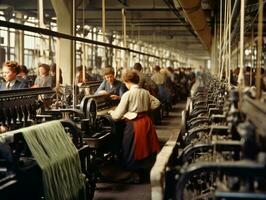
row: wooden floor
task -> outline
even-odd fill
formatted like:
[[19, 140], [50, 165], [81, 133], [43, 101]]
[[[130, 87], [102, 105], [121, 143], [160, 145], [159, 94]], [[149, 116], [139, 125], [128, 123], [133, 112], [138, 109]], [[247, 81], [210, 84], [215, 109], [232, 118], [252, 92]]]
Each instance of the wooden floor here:
[[[97, 183], [94, 200], [126, 200], [124, 199], [131, 200], [151, 200], [151, 187], [149, 183], [143, 184], [126, 184], [124, 180], [129, 174], [129, 172], [125, 171], [121, 168], [119, 163], [113, 163], [109, 164], [102, 169], [103, 175], [108, 178], [105, 182]], [[157, 134], [162, 145], [162, 147], [171, 136], [172, 134], [176, 134], [180, 129], [181, 117], [181, 111], [184, 109], [185, 105], [183, 102], [174, 106], [172, 112], [170, 112], [169, 116], [163, 120], [161, 125], [156, 126]]]

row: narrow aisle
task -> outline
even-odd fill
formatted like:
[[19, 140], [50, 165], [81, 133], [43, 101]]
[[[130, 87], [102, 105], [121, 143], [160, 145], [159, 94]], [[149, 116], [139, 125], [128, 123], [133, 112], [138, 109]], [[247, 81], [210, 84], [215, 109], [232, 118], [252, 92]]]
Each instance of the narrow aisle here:
[[[149, 183], [137, 184], [127, 184], [121, 180], [128, 176], [129, 173], [121, 169], [119, 163], [111, 163], [103, 167], [102, 171], [104, 176], [107, 177], [109, 181], [104, 183], [97, 183], [97, 187], [95, 193], [94, 200], [126, 200], [124, 199], [133, 200], [151, 200], [151, 187]], [[163, 146], [173, 133], [177, 134], [178, 129], [179, 131], [181, 120], [181, 112], [185, 106], [184, 102], [179, 104], [176, 104], [173, 108], [172, 112], [170, 112], [169, 116], [163, 120], [161, 125], [156, 126], [157, 134], [162, 145]]]
[[156, 126], [156, 131], [159, 139], [161, 143], [165, 144], [173, 134], [177, 134], [177, 131], [179, 131], [181, 124], [181, 112], [185, 107], [185, 103], [179, 103], [175, 105], [174, 105], [168, 117], [167, 117], [162, 121], [161, 125]]

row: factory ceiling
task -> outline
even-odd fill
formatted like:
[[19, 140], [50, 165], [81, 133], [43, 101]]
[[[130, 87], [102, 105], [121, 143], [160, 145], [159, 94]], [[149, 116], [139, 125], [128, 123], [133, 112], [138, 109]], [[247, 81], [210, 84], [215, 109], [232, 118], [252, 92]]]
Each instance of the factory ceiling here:
[[[116, 32], [121, 33], [122, 29], [122, 20], [121, 9], [125, 8], [126, 13], [127, 35], [136, 40], [140, 40], [162, 47], [180, 51], [184, 54], [195, 58], [204, 59], [209, 58], [210, 54], [209, 54], [211, 42], [211, 24], [213, 12], [215, 6], [211, 0], [126, 0], [106, 0], [106, 30], [109, 32]], [[91, 26], [100, 27], [102, 26], [102, 0], [76, 0], [77, 5], [76, 14], [76, 23], [81, 25], [83, 24], [87, 24]], [[38, 1], [34, 0], [0, 0], [0, 9], [4, 9], [11, 8], [16, 11], [20, 11], [29, 15], [33, 15], [37, 16], [38, 10]], [[46, 18], [54, 19], [55, 13], [50, 0], [44, 0], [44, 11]], [[197, 14], [194, 17], [191, 13]]]

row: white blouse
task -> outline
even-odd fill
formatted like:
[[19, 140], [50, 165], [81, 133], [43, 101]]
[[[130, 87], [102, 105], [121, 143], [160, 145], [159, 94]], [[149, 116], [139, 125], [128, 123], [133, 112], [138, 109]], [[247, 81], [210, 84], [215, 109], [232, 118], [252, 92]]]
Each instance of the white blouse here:
[[115, 120], [121, 119], [121, 118], [125, 117], [129, 119], [134, 119], [137, 115], [137, 113], [146, 112], [150, 110], [152, 110], [160, 106], [160, 101], [149, 93], [150, 92], [146, 90], [141, 88], [140, 89], [138, 85], [132, 85], [130, 89], [126, 92], [125, 92], [121, 98], [120, 102], [116, 108], [115, 110], [110, 113], [112, 118]]

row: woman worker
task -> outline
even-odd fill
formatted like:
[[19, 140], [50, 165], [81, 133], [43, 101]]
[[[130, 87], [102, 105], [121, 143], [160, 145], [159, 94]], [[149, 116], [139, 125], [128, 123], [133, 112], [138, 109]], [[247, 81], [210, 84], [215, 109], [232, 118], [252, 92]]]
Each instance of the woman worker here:
[[0, 86], [0, 90], [12, 90], [19, 89], [28, 88], [28, 84], [23, 81], [21, 81], [17, 79], [17, 75], [20, 71], [20, 68], [17, 62], [13, 61], [6, 61], [3, 65], [3, 78], [6, 80]]
[[160, 101], [151, 95], [147, 90], [138, 87], [139, 77], [136, 72], [130, 71], [125, 71], [122, 75], [122, 79], [126, 86], [129, 90], [123, 94], [119, 103], [115, 110], [110, 112], [112, 118], [115, 120], [125, 119], [126, 123], [123, 133], [122, 140], [122, 157], [126, 168], [134, 172], [130, 182], [137, 183], [143, 181], [142, 178], [147, 178], [148, 173], [153, 164], [154, 159], [157, 153], [160, 149], [159, 143], [155, 128], [147, 112], [156, 108], [160, 105]]

